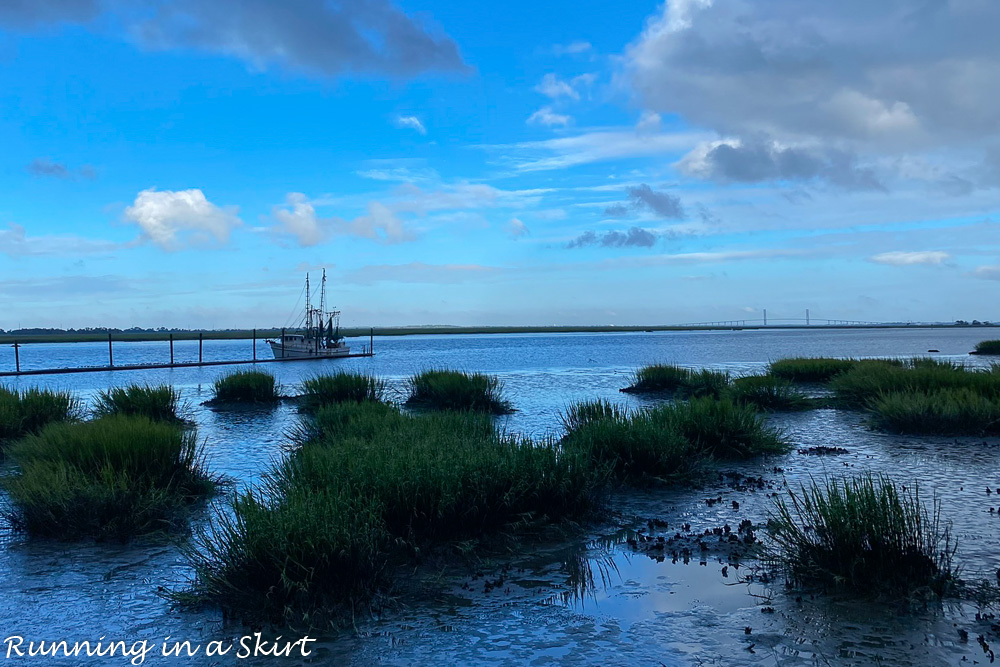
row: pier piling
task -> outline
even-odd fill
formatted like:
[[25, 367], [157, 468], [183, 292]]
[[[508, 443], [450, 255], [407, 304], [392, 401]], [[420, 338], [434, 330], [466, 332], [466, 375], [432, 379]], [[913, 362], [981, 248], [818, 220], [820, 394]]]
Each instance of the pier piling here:
[[16, 372], [20, 373], [19, 350], [19, 345], [16, 340], [13, 344], [15, 355], [15, 360]]
[[170, 355], [170, 364], [173, 365], [174, 363], [174, 337], [172, 333], [169, 335]]
[[199, 364], [203, 362], [203, 333], [199, 333]]
[[109, 367], [114, 367], [113, 356], [112, 338], [112, 334], [110, 332], [108, 335], [109, 361]]

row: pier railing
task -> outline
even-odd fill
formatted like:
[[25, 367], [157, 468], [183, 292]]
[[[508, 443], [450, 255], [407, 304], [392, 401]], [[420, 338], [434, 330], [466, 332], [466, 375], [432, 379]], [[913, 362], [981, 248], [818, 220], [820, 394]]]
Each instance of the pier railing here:
[[[0, 377], [97, 372], [180, 368], [302, 361], [314, 361], [322, 359], [332, 359], [370, 357], [374, 355], [374, 329], [369, 332], [370, 344], [361, 346], [361, 352], [335, 356], [258, 358], [257, 347], [258, 339], [257, 330], [253, 329], [251, 340], [251, 358], [244, 359], [204, 360], [204, 333], [198, 334], [198, 362], [176, 361], [174, 345], [175, 336], [171, 333], [162, 338], [145, 338], [141, 341], [127, 340], [117, 342], [168, 342], [169, 362], [132, 364], [115, 364], [114, 355], [114, 337], [110, 332], [107, 337], [108, 349], [108, 360], [106, 366], [86, 366], [38, 369], [21, 369], [21, 349], [43, 343], [24, 343], [17, 340], [12, 343], [15, 365], [13, 371], [0, 370]], [[284, 337], [286, 330], [282, 328], [280, 336]]]

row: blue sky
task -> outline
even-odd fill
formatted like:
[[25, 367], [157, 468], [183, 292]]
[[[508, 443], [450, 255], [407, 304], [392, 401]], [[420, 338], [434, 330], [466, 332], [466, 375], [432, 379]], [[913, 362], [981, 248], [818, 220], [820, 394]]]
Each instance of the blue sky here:
[[739, 319], [804, 317], [862, 320], [998, 319], [1000, 142], [999, 47], [985, 26], [996, 25], [1000, 7], [980, 0], [866, 3], [811, 0], [674, 0], [670, 2], [477, 3], [292, 0], [157, 1], [111, 0], [15, 0], [0, 4], [0, 263], [0, 329], [28, 326], [279, 326], [289, 320], [305, 274], [327, 268], [333, 297], [348, 325], [437, 324], [657, 324]]

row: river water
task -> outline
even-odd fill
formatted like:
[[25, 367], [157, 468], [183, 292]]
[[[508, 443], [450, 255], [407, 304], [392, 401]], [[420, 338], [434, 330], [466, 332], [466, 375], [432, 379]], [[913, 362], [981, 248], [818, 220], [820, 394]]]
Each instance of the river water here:
[[[958, 542], [957, 560], [965, 577], [995, 580], [1000, 561], [1000, 510], [1000, 498], [991, 491], [1000, 485], [1000, 440], [886, 436], [868, 430], [859, 414], [822, 410], [770, 417], [796, 445], [791, 454], [719, 468], [720, 478], [699, 489], [660, 489], [614, 496], [609, 519], [522, 545], [501, 557], [494, 553], [473, 572], [463, 565], [404, 576], [398, 603], [377, 618], [359, 618], [353, 631], [317, 638], [310, 658], [238, 658], [239, 644], [224, 657], [204, 657], [204, 644], [215, 639], [228, 644], [254, 630], [224, 623], [219, 612], [174, 610], [158, 593], [160, 587], [181, 587], [190, 575], [176, 540], [125, 545], [47, 541], [4, 532], [0, 550], [0, 626], [4, 635], [47, 640], [147, 640], [156, 645], [142, 664], [346, 664], [813, 665], [940, 665], [990, 661], [976, 636], [1000, 647], [996, 632], [971, 603], [908, 605], [872, 604], [838, 597], [789, 593], [778, 583], [745, 583], [751, 564], [722, 571], [729, 560], [713, 548], [687, 562], [628, 545], [629, 527], [646, 527], [648, 521], [666, 522], [670, 528], [645, 528], [652, 538], [765, 520], [774, 494], [814, 478], [871, 471], [920, 485], [923, 497], [936, 496]], [[658, 361], [748, 373], [787, 356], [932, 356], [981, 365], [984, 359], [966, 355], [989, 330], [927, 329], [410, 336], [375, 340], [376, 357], [267, 365], [291, 394], [305, 377], [339, 369], [378, 374], [401, 397], [405, 378], [419, 370], [444, 367], [498, 374], [519, 411], [505, 420], [505, 428], [539, 437], [560, 435], [560, 412], [575, 401], [600, 397], [637, 406], [641, 400], [618, 392], [636, 367]], [[241, 484], [253, 483], [282, 452], [297, 416], [291, 405], [253, 412], [215, 412], [203, 407], [214, 380], [231, 368], [209, 367], [30, 377], [8, 380], [7, 385], [68, 388], [88, 402], [98, 390], [130, 382], [178, 386], [209, 454], [211, 468]], [[24, 345], [21, 350], [22, 368], [104, 365], [107, 344]], [[115, 343], [115, 364], [164, 362], [170, 358], [166, 343]], [[205, 343], [205, 359], [241, 359], [250, 355], [249, 341], [213, 341]], [[203, 647], [194, 658], [160, 656], [160, 646], [167, 635]], [[56, 664], [129, 664], [128, 657], [61, 659]], [[197, 341], [175, 343], [176, 360], [197, 360]], [[795, 451], [821, 445], [842, 447], [847, 453], [822, 457]], [[0, 347], [0, 369], [14, 368], [13, 350]], [[735, 483], [735, 473], [759, 479], [749, 487]], [[213, 510], [208, 507], [194, 522], [202, 526]], [[483, 582], [503, 577], [503, 584], [491, 590]]]

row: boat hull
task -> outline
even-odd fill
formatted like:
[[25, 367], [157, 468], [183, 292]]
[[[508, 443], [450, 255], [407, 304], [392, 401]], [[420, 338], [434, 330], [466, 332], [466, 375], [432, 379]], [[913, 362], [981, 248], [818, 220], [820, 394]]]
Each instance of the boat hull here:
[[350, 355], [350, 347], [345, 345], [331, 348], [316, 348], [309, 346], [286, 344], [282, 345], [281, 341], [268, 341], [275, 359], [319, 359], [345, 357]]

